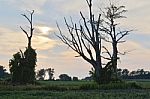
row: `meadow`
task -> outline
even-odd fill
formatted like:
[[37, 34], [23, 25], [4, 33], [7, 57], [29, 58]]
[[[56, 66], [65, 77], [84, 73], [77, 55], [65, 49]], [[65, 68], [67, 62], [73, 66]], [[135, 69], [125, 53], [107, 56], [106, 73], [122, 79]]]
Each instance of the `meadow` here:
[[39, 81], [34, 85], [15, 86], [8, 84], [4, 82], [0, 82], [0, 99], [150, 99], [150, 80], [131, 80], [123, 83], [114, 83], [103, 85], [98, 85], [95, 83], [91, 81]]

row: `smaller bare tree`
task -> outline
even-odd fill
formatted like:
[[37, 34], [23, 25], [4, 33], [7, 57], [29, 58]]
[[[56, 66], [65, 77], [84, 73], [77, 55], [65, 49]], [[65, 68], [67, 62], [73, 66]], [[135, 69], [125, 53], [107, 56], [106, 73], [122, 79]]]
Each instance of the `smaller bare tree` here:
[[20, 26], [21, 30], [24, 32], [27, 37], [28, 41], [28, 48], [32, 47], [31, 46], [31, 42], [33, 34], [34, 29], [33, 26], [33, 19], [34, 9], [31, 13], [30, 11], [30, 16], [29, 17], [25, 14], [20, 14], [26, 18], [30, 25], [29, 28], [30, 28], [30, 32], [29, 33], [24, 29]]
[[106, 50], [106, 54], [107, 52], [109, 56], [110, 64], [108, 65], [112, 65], [113, 69], [114, 74], [115, 73], [117, 79], [117, 60], [119, 59], [118, 54], [120, 54], [124, 55], [126, 53], [122, 53], [118, 51], [118, 45], [119, 43], [123, 43], [126, 41], [121, 39], [123, 39], [123, 38], [129, 34], [132, 30], [120, 30], [118, 27], [119, 23], [115, 22], [118, 20], [116, 19], [126, 18], [126, 17], [122, 15], [126, 12], [128, 11], [125, 8], [125, 6], [115, 6], [114, 4], [110, 4], [110, 6], [106, 8], [106, 11], [102, 11], [104, 16], [103, 24], [100, 29], [100, 31], [104, 31], [109, 37], [111, 39], [104, 38], [105, 41], [111, 43], [112, 45], [112, 56], [110, 51], [110, 49], [109, 51], [106, 47], [102, 47]]

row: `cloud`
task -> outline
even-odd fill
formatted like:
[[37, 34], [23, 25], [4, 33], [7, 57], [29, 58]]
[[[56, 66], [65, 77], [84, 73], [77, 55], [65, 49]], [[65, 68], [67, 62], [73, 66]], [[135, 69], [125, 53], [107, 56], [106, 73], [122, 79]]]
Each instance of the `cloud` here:
[[49, 36], [57, 30], [53, 27], [41, 24], [37, 24], [35, 27], [35, 35], [41, 36], [45, 36], [48, 37]]
[[[4, 47], [0, 48], [1, 49], [20, 49], [24, 48], [27, 44], [27, 39], [25, 34], [21, 31], [15, 32], [17, 31], [10, 30], [12, 29], [1, 28], [0, 30], [4, 31], [5, 32], [1, 32], [0, 39], [1, 37], [0, 41], [0, 45]], [[53, 40], [45, 36], [33, 35], [33, 41], [32, 39], [33, 43], [33, 47], [34, 47], [39, 50], [47, 50], [52, 48], [55, 47], [56, 43], [57, 45], [57, 41], [55, 40]], [[12, 39], [9, 38], [12, 37]]]
[[[5, 5], [6, 9], [8, 7], [9, 10], [4, 9], [0, 8], [5, 11], [3, 12], [7, 12], [10, 14], [4, 13], [3, 15], [7, 20], [6, 16], [12, 15], [15, 19], [8, 22], [4, 23], [0, 20], [2, 25], [0, 28], [0, 63], [3, 64], [8, 65], [8, 61], [12, 56], [16, 52], [20, 49], [24, 49], [27, 45], [27, 41], [26, 37], [22, 31], [18, 31], [13, 29], [7, 26], [15, 22], [18, 24], [22, 23], [22, 17], [17, 17], [15, 13], [22, 13], [20, 12], [12, 12], [15, 11], [30, 10], [34, 9], [38, 14], [35, 17], [35, 34], [33, 40], [33, 48], [37, 49], [38, 57], [38, 63], [37, 69], [41, 68], [45, 68], [52, 67], [56, 70], [56, 74], [63, 73], [67, 73], [81, 77], [87, 76], [90, 69], [91, 65], [81, 58], [74, 58], [78, 54], [69, 49], [65, 46], [59, 41], [49, 38], [56, 30], [55, 25], [57, 24], [53, 24], [57, 19], [59, 23], [64, 22], [63, 17], [65, 16], [69, 17], [71, 15], [74, 22], [78, 22], [81, 18], [79, 12], [81, 10], [87, 19], [88, 14], [87, 11], [88, 7], [85, 0], [8, 0], [2, 1], [8, 3], [9, 7]], [[123, 21], [120, 21], [123, 27], [138, 30], [134, 31], [143, 35], [149, 35], [149, 31], [150, 31], [149, 27], [150, 19], [149, 8], [150, 1], [146, 0], [139, 0], [141, 1], [133, 0], [116, 0], [123, 4], [125, 4], [128, 11], [126, 15], [127, 15], [127, 19], [123, 19]], [[148, 41], [142, 36], [136, 35], [136, 32], [134, 38], [130, 37], [129, 41], [119, 46], [119, 48], [122, 52], [127, 51], [134, 50], [125, 56], [121, 56], [121, 62], [118, 67], [133, 69], [138, 68], [144, 68], [148, 69], [150, 52], [148, 48], [143, 44]], [[102, 2], [98, 0], [94, 1], [94, 5], [95, 3], [94, 9], [95, 13], [99, 7], [106, 7], [105, 2], [110, 0], [102, 1]], [[65, 24], [63, 24], [62, 29], [66, 34], [65, 28]], [[39, 24], [39, 22], [43, 23], [45, 24]], [[11, 9], [11, 13], [9, 12]], [[4, 27], [4, 25], [8, 27]], [[138, 40], [135, 38], [139, 38]], [[107, 45], [110, 46], [110, 44]]]
[[65, 51], [64, 50], [61, 54], [60, 52], [60, 56], [61, 56], [68, 59], [69, 58], [73, 58], [78, 55], [77, 53], [70, 49], [69, 49]]
[[38, 50], [48, 50], [53, 48], [58, 44], [56, 40], [49, 39], [48, 37], [42, 36], [35, 36], [33, 39], [33, 46]]
[[140, 68], [143, 68], [148, 70], [150, 55], [150, 49], [147, 48], [141, 44], [137, 42], [133, 41], [127, 41], [127, 43], [125, 44], [120, 45], [119, 48], [120, 49], [123, 51], [129, 51], [126, 55], [122, 56], [120, 54], [121, 59], [121, 63], [119, 63], [119, 67], [124, 68], [128, 68], [132, 70]]

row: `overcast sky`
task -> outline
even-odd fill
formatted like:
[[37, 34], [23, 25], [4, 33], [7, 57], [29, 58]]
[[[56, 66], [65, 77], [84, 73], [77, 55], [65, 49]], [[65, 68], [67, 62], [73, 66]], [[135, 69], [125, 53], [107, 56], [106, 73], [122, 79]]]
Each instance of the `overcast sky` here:
[[[85, 16], [88, 16], [87, 9], [86, 0], [0, 0], [0, 58], [0, 65], [5, 66], [8, 70], [8, 65], [9, 59], [11, 59], [13, 54], [17, 52], [20, 49], [24, 50], [27, 44], [27, 39], [23, 32], [20, 30], [19, 25], [27, 29], [28, 24], [24, 17], [21, 16], [22, 13], [28, 14], [28, 10], [35, 10], [34, 19], [34, 23], [35, 31], [33, 41], [33, 46], [36, 50], [38, 55], [38, 60], [36, 69], [45, 68], [51, 67], [55, 69], [55, 76], [57, 76], [61, 73], [66, 73], [72, 76], [77, 76], [81, 78], [87, 76], [91, 67], [90, 65], [81, 58], [75, 58], [76, 53], [70, 50], [69, 48], [59, 41], [57, 37], [53, 34], [58, 32], [56, 25], [56, 20], [62, 29], [65, 29], [65, 25], [63, 19], [65, 17], [69, 18], [71, 16], [74, 21], [77, 22], [80, 20], [80, 16], [79, 11], [83, 12]], [[130, 53], [124, 56], [121, 56], [121, 60], [119, 62], [119, 68], [127, 68], [131, 70], [135, 70], [139, 68], [142, 68], [146, 70], [150, 70], [150, 30], [150, 0], [116, 0], [112, 2], [118, 5], [118, 4], [125, 5], [128, 11], [125, 15], [128, 17], [122, 20], [120, 26], [126, 28], [135, 30], [128, 36], [124, 39], [128, 41], [122, 45], [118, 48], [122, 51], [131, 51]], [[94, 12], [97, 13], [99, 12], [99, 8], [104, 8], [108, 5], [107, 0], [94, 0]]]

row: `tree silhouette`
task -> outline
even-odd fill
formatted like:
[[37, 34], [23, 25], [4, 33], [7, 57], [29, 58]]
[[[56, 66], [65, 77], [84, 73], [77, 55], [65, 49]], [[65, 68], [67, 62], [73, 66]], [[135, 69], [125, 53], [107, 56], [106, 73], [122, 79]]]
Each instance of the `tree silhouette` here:
[[126, 52], [122, 53], [118, 51], [118, 44], [121, 43], [126, 42], [123, 40], [122, 39], [129, 34], [132, 30], [120, 30], [120, 28], [118, 28], [119, 23], [115, 22], [119, 19], [124, 18], [126, 17], [122, 15], [127, 11], [125, 8], [125, 6], [115, 6], [114, 4], [110, 4], [110, 6], [106, 8], [106, 11], [102, 11], [103, 13], [104, 18], [103, 23], [100, 29], [102, 30], [100, 31], [103, 31], [110, 37], [106, 39], [105, 37], [104, 39], [105, 41], [111, 43], [112, 45], [112, 55], [109, 53], [111, 53], [105, 46], [104, 48], [109, 55], [111, 62], [113, 69], [114, 74], [115, 72], [116, 79], [117, 77], [117, 60], [119, 59], [118, 54], [122, 54], [122, 55], [126, 54]]
[[40, 80], [44, 80], [45, 76], [46, 76], [45, 71], [46, 73], [45, 69], [40, 69], [37, 73], [36, 78]]
[[15, 83], [22, 84], [33, 83], [35, 79], [35, 69], [37, 58], [36, 60], [36, 55], [37, 55], [34, 49], [32, 48], [31, 43], [32, 38], [33, 34], [33, 29], [34, 31], [33, 24], [33, 19], [34, 9], [31, 13], [30, 11], [30, 19], [27, 15], [23, 14], [22, 14], [28, 21], [30, 25], [30, 33], [29, 33], [20, 26], [20, 27], [25, 34], [26, 34], [28, 41], [28, 45], [25, 51], [26, 52], [22, 52], [21, 50], [15, 54], [14, 54], [12, 59], [10, 59], [9, 63], [10, 71], [12, 75], [12, 82]]
[[123, 77], [124, 76], [128, 76], [129, 72], [129, 70], [127, 69], [123, 69], [122, 72]]
[[32, 47], [31, 46], [31, 42], [33, 34], [34, 29], [33, 26], [33, 19], [34, 9], [31, 13], [30, 11], [30, 16], [29, 17], [25, 14], [21, 14], [22, 16], [26, 18], [29, 23], [30, 27], [29, 25], [30, 31], [30, 33], [29, 33], [24, 29], [20, 26], [21, 30], [24, 32], [27, 37], [28, 41], [28, 48]]
[[71, 81], [71, 77], [70, 77], [66, 74], [61, 74], [60, 76], [59, 74], [59, 79], [62, 81]]
[[101, 18], [101, 14], [99, 14], [97, 19], [95, 19], [92, 9], [92, 0], [86, 0], [87, 4], [88, 4], [89, 12], [89, 17], [88, 19], [84, 17], [83, 13], [81, 11], [80, 13], [82, 20], [82, 24], [81, 21], [79, 25], [78, 28], [76, 23], [73, 23], [72, 18], [71, 21], [71, 25], [67, 22], [66, 18], [64, 18], [66, 25], [68, 29], [68, 31], [70, 35], [70, 37], [68, 37], [62, 34], [62, 32], [60, 28], [57, 23], [57, 26], [60, 33], [58, 36], [62, 42], [69, 46], [70, 48], [79, 54], [80, 55], [75, 57], [81, 57], [85, 60], [92, 65], [95, 70], [96, 77], [96, 81], [99, 82], [103, 80], [100, 80], [102, 76], [101, 72], [102, 68], [101, 57], [101, 37], [99, 29], [100, 27], [101, 21], [100, 16]]
[[[112, 5], [106, 9], [106, 14], [104, 11], [103, 14], [105, 17], [104, 19], [101, 14], [99, 14], [96, 16], [97, 15], [93, 13], [93, 5], [92, 0], [86, 0], [86, 1], [88, 5], [89, 17], [87, 18], [85, 18], [81, 11], [80, 13], [81, 17], [81, 19], [78, 27], [78, 24], [73, 22], [71, 18], [71, 20], [70, 25], [67, 21], [66, 18], [64, 18], [65, 22], [66, 25], [70, 36], [64, 36], [58, 24], [57, 25], [60, 35], [58, 35], [58, 36], [62, 42], [69, 46], [70, 48], [79, 54], [80, 55], [75, 57], [81, 57], [93, 66], [94, 69], [95, 81], [99, 83], [104, 83], [109, 82], [112, 76], [111, 75], [115, 73], [116, 78], [115, 78], [117, 81], [117, 60], [119, 59], [118, 54], [118, 47], [117, 49], [118, 43], [119, 43], [125, 42], [121, 40], [131, 31], [116, 31], [116, 27], [117, 25], [115, 22], [116, 19], [124, 17], [122, 15], [123, 12], [125, 12], [127, 11], [123, 9], [124, 7], [125, 6], [121, 6], [117, 7], [113, 5]], [[112, 46], [112, 56], [110, 51], [103, 45], [102, 40], [109, 42], [111, 42]], [[108, 58], [104, 56], [102, 56], [103, 52], [102, 53], [102, 48], [104, 49], [109, 56]], [[102, 58], [109, 60], [109, 62], [103, 66], [102, 62]], [[107, 36], [103, 35], [106, 34], [111, 38], [111, 41], [107, 40]]]
[[54, 80], [54, 76], [53, 78], [54, 74], [54, 69], [50, 68], [46, 69], [47, 73], [48, 71], [48, 76], [49, 76], [48, 80]]
[[5, 67], [0, 65], [0, 78], [4, 78], [2, 79], [7, 78], [10, 76], [8, 72], [7, 74]]

